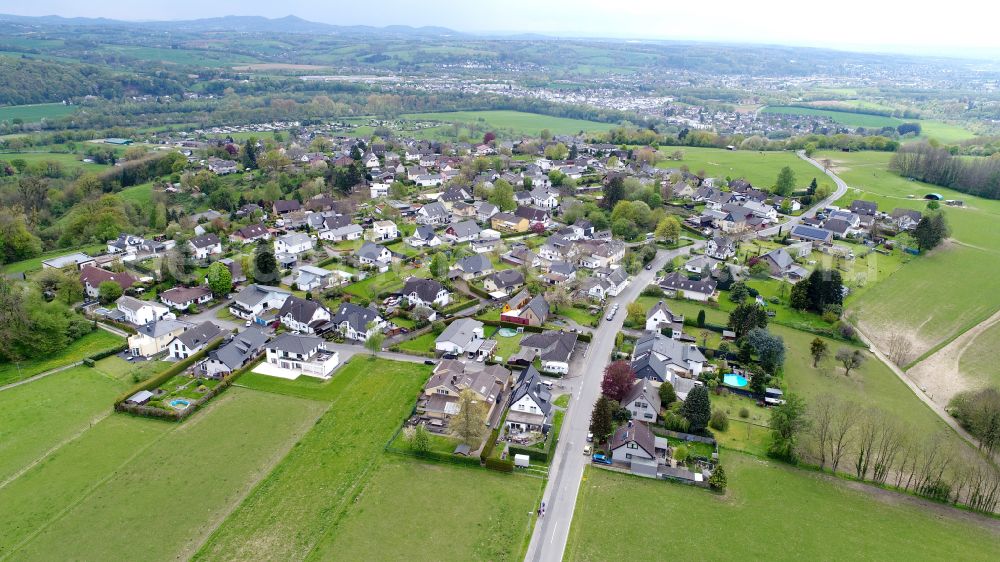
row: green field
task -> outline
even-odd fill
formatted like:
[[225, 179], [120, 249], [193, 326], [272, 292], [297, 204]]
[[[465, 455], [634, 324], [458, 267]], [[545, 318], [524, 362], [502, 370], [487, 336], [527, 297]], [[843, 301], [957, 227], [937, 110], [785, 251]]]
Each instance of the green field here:
[[11, 161], [19, 159], [25, 161], [30, 164], [37, 162], [55, 162], [61, 165], [64, 173], [70, 172], [75, 169], [80, 169], [87, 171], [97, 172], [108, 169], [110, 166], [93, 163], [86, 163], [82, 161], [83, 156], [75, 153], [61, 152], [5, 152], [0, 154], [0, 160]]
[[11, 121], [19, 119], [26, 123], [32, 123], [40, 121], [44, 119], [54, 119], [72, 114], [76, 110], [76, 106], [66, 105], [59, 103], [48, 103], [44, 104], [21, 105], [15, 106], [4, 106], [0, 107], [0, 121]]
[[413, 352], [424, 353], [433, 351], [435, 345], [435, 341], [439, 334], [437, 334], [432, 331], [402, 342], [399, 345], [400, 350], [406, 352]]
[[329, 380], [329, 408], [312, 429], [284, 459], [215, 531], [197, 554], [199, 559], [266, 559], [299, 560], [305, 558], [328, 534], [377, 471], [382, 455], [382, 448], [410, 412], [417, 394], [430, 372], [429, 366], [362, 357], [355, 357]]
[[487, 127], [512, 131], [516, 135], [529, 135], [538, 136], [543, 129], [548, 129], [553, 135], [574, 135], [580, 132], [606, 132], [617, 125], [613, 124], [558, 117], [516, 111], [494, 110], [492, 111], [468, 111], [404, 114], [401, 118], [417, 121], [438, 121], [450, 123], [480, 123]]
[[0, 473], [0, 483], [43, 457], [46, 453], [110, 413], [110, 405], [116, 396], [127, 389], [127, 385], [104, 375], [100, 371], [81, 366], [23, 385], [0, 392]]
[[[580, 492], [565, 555], [570, 561], [648, 560], [665, 558], [665, 553], [686, 553], [702, 560], [741, 560], [764, 558], [775, 560], [842, 560], [862, 558], [876, 560], [993, 560], [1000, 556], [1000, 533], [996, 520], [987, 519], [886, 492], [863, 487], [740, 454], [728, 454], [726, 462], [729, 488], [724, 497], [693, 487], [619, 474], [588, 467]], [[663, 513], [673, 513], [677, 524], [660, 527], [650, 523]]]
[[217, 524], [313, 424], [323, 405], [299, 399], [232, 388], [203, 412], [181, 425], [116, 415], [102, 422], [0, 491], [0, 502], [8, 507], [0, 537], [1, 552], [13, 552], [18, 559], [115, 559], [142, 543], [142, 558], [156, 560], [188, 558]]
[[40, 256], [12, 263], [2, 266], [3, 273], [26, 273], [41, 269], [44, 260], [56, 257], [82, 252], [92, 256], [100, 252], [106, 248], [106, 244], [92, 244], [72, 251], [62, 250], [48, 252]]
[[904, 123], [918, 122], [922, 127], [921, 136], [936, 139], [944, 143], [953, 143], [975, 137], [974, 133], [962, 127], [939, 121], [919, 119], [903, 119], [885, 116], [824, 109], [786, 106], [768, 106], [761, 112], [794, 115], [806, 115], [830, 118], [835, 122], [850, 127], [860, 127], [871, 128], [894, 127]]
[[327, 533], [308, 556], [309, 560], [351, 559], [356, 560], [463, 560], [522, 561], [534, 520], [533, 509], [538, 503], [545, 482], [540, 479], [507, 475], [473, 468], [440, 464], [427, 464], [382, 453], [387, 457], [332, 533]]
[[101, 329], [97, 329], [74, 341], [60, 353], [49, 357], [29, 359], [18, 363], [0, 363], [0, 386], [28, 378], [48, 370], [74, 363], [97, 353], [111, 349], [125, 343], [125, 339]]
[[758, 188], [769, 189], [773, 186], [781, 168], [788, 165], [795, 174], [797, 188], [806, 188], [812, 179], [816, 178], [819, 185], [828, 185], [832, 191], [836, 186], [818, 169], [801, 159], [792, 152], [727, 151], [723, 149], [692, 147], [668, 147], [660, 151], [662, 156], [667, 157], [677, 150], [683, 153], [682, 160], [662, 160], [656, 165], [661, 168], [679, 168], [685, 164], [693, 174], [703, 170], [707, 177], [724, 178], [745, 178]]
[[118, 194], [122, 199], [136, 203], [144, 209], [148, 209], [152, 206], [153, 198], [153, 187], [151, 183], [146, 183], [122, 189]]
[[959, 369], [962, 374], [978, 384], [1000, 388], [1000, 366], [997, 362], [995, 356], [996, 350], [1000, 348], [1000, 322], [988, 328], [978, 335], [961, 353], [959, 357]]

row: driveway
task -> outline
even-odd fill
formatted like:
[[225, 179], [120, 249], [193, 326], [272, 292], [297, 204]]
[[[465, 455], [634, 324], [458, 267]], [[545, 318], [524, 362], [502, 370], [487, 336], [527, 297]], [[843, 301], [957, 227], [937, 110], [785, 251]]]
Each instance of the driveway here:
[[203, 310], [197, 314], [191, 315], [185, 315], [178, 319], [196, 324], [200, 324], [206, 321], [211, 321], [224, 330], [230, 330], [237, 329], [241, 331], [244, 329], [244, 322], [237, 320], [230, 320], [217, 318], [216, 315], [220, 310], [227, 309], [232, 302], [228, 300], [224, 300], [223, 302]]
[[620, 303], [620, 310], [611, 321], [602, 319], [584, 356], [583, 369], [568, 379], [573, 395], [564, 420], [554, 459], [550, 466], [549, 477], [543, 497], [546, 507], [546, 516], [537, 520], [526, 557], [527, 561], [546, 561], [557, 562], [562, 560], [583, 473], [590, 459], [581, 453], [586, 441], [592, 409], [600, 393], [600, 386], [603, 370], [613, 349], [617, 333], [622, 330], [626, 314], [626, 304], [636, 300], [643, 289], [653, 281], [655, 275], [669, 260], [703, 246], [704, 240], [693, 245], [670, 251], [660, 250], [653, 262], [653, 269], [642, 269], [620, 295], [610, 301]]

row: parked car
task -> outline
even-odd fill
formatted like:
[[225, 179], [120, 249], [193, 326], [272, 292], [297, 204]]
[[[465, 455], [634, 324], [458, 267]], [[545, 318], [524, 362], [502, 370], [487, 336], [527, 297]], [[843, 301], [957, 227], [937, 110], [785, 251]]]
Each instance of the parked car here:
[[652, 270], [652, 263], [648, 264], [645, 267], [646, 270]]
[[252, 322], [251, 320], [247, 320], [245, 323], [245, 327], [249, 328], [251, 326]]
[[585, 455], [591, 455], [592, 453], [592, 447], [590, 444], [586, 444], [584, 448], [583, 453]]
[[592, 462], [601, 464], [610, 465], [612, 464], [612, 460], [605, 455], [597, 453], [592, 455]]
[[592, 432], [588, 432], [586, 440], [589, 443], [593, 442], [593, 434]]
[[427, 358], [424, 362], [425, 365], [434, 365], [436, 364], [434, 360], [428, 359]]

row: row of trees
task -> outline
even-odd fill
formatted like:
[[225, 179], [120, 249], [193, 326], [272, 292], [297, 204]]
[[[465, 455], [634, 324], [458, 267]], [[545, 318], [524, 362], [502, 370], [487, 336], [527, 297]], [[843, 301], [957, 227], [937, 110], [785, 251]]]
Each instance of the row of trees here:
[[960, 158], [955, 156], [948, 150], [925, 142], [901, 146], [890, 161], [890, 168], [901, 175], [970, 194], [992, 199], [1000, 199], [1000, 158]]

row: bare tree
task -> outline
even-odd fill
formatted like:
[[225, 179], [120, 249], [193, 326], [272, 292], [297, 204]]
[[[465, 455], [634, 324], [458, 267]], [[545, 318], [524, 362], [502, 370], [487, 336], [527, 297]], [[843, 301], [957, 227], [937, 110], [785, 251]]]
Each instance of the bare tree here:
[[882, 412], [875, 408], [870, 408], [863, 413], [858, 429], [857, 454], [855, 462], [855, 474], [857, 478], [862, 480], [866, 479], [874, 451], [875, 445], [881, 426], [884, 421]]
[[830, 394], [824, 394], [817, 397], [812, 403], [810, 408], [811, 428], [811, 432], [816, 441], [820, 469], [825, 468], [827, 451], [828, 445], [831, 439], [834, 420], [834, 414], [836, 406], [836, 398]]
[[861, 366], [866, 358], [864, 354], [858, 349], [853, 350], [853, 351], [847, 348], [840, 348], [837, 352], [835, 358], [841, 363], [844, 368], [844, 375], [849, 376], [851, 370], [855, 369]]
[[872, 480], [879, 484], [884, 484], [893, 466], [897, 456], [905, 441], [905, 435], [898, 421], [882, 415], [882, 423], [880, 427], [874, 449], [872, 469]]
[[901, 367], [908, 362], [912, 349], [913, 345], [912, 341], [905, 335], [897, 331], [889, 337], [886, 343], [887, 354], [892, 362]]
[[851, 444], [855, 428], [859, 419], [859, 407], [856, 403], [849, 401], [844, 401], [836, 408], [831, 425], [829, 443], [829, 453], [832, 471], [836, 472], [841, 461]]

